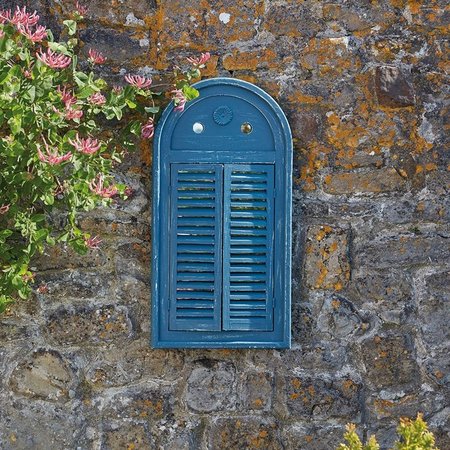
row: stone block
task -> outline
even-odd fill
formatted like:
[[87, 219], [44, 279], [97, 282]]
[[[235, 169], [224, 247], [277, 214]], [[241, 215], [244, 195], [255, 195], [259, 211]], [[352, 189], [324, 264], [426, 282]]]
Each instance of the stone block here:
[[336, 173], [325, 176], [323, 187], [325, 192], [335, 195], [348, 194], [373, 194], [390, 192], [395, 191], [402, 191], [406, 190], [406, 180], [393, 168], [382, 168], [378, 169], [361, 172], [345, 173]]
[[450, 343], [450, 272], [448, 271], [430, 273], [425, 277], [423, 289], [420, 301], [418, 307], [418, 316], [419, 322], [422, 332], [422, 339], [430, 349], [438, 349], [445, 342]]
[[274, 379], [272, 373], [262, 372], [251, 372], [246, 374], [243, 385], [243, 405], [245, 409], [250, 410], [270, 411], [272, 404], [274, 385]]
[[296, 450], [328, 450], [335, 449], [340, 442], [343, 442], [343, 435], [345, 432], [345, 427], [342, 425], [329, 425], [325, 422], [318, 422], [312, 425], [305, 425], [300, 422], [300, 423], [289, 426], [283, 430], [282, 441], [285, 449]]
[[380, 105], [394, 108], [410, 106], [414, 105], [415, 101], [415, 96], [411, 78], [409, 74], [401, 71], [398, 67], [390, 66], [378, 66], [375, 71], [375, 84], [378, 101]]
[[155, 424], [151, 430], [155, 448], [162, 450], [193, 450], [202, 448], [202, 443], [204, 428], [202, 421], [189, 418], [186, 420], [178, 420], [164, 419]]
[[325, 298], [321, 309], [317, 319], [317, 328], [325, 337], [343, 338], [348, 338], [355, 334], [359, 335], [368, 330], [369, 326], [368, 322], [360, 314], [353, 303], [341, 296], [336, 295]]
[[412, 277], [407, 271], [389, 268], [385, 270], [375, 271], [364, 268], [364, 269], [353, 272], [352, 279], [349, 289], [349, 297], [353, 303], [360, 307], [372, 312], [376, 312], [379, 317], [381, 317], [384, 323], [394, 323], [398, 324], [406, 322], [415, 308], [413, 296]]
[[355, 422], [359, 421], [359, 415], [361, 410], [360, 399], [361, 384], [349, 377], [342, 378], [338, 377], [323, 378], [316, 375], [312, 376], [306, 375], [286, 376], [286, 392], [287, 398], [286, 402], [289, 413], [294, 419], [317, 420], [332, 419], [344, 421], [350, 421]]
[[106, 425], [102, 437], [102, 450], [108, 450], [125, 449], [129, 450], [134, 449], [139, 449], [152, 448], [152, 442], [150, 433], [147, 426], [144, 424], [132, 424], [124, 422], [120, 425]]
[[[103, 273], [99, 270], [75, 269], [68, 269], [61, 271], [50, 271], [38, 273], [35, 278], [36, 286], [44, 284], [47, 288], [45, 293], [39, 295], [43, 305], [47, 307], [47, 302], [50, 300], [61, 302], [67, 301], [70, 303], [76, 300], [109, 298], [111, 293], [111, 286], [113, 282], [110, 273]], [[90, 258], [87, 254], [86, 258]]]
[[94, 48], [108, 58], [108, 63], [114, 62], [122, 65], [124, 61], [129, 61], [134, 58], [142, 56], [143, 50], [139, 39], [134, 38], [132, 33], [128, 31], [119, 32], [114, 29], [110, 29], [105, 27], [99, 28], [94, 28], [90, 27], [80, 32], [80, 38], [88, 48]]
[[354, 266], [387, 269], [394, 267], [410, 267], [427, 265], [447, 261], [450, 256], [450, 247], [448, 243], [448, 234], [445, 229], [434, 226], [423, 226], [419, 224], [410, 224], [409, 228], [405, 226], [380, 230], [372, 234], [361, 228], [354, 240]]
[[184, 364], [184, 356], [183, 351], [151, 349], [148, 343], [148, 337], [131, 342], [124, 349], [118, 349], [106, 350], [102, 352], [102, 359], [98, 360], [96, 352], [89, 355], [89, 362], [87, 366], [87, 379], [94, 389], [101, 390], [107, 388], [120, 386], [135, 382], [142, 380], [158, 380], [173, 381], [182, 376]]
[[9, 380], [9, 386], [16, 394], [28, 396], [35, 399], [41, 399], [53, 402], [66, 402], [69, 398], [69, 392], [74, 386], [74, 374], [68, 362], [63, 358], [61, 354], [53, 350], [45, 350], [41, 349], [33, 353], [23, 360], [18, 363]]
[[68, 308], [61, 308], [51, 313], [49, 313], [44, 331], [48, 338], [59, 344], [80, 345], [90, 344], [91, 345], [100, 344], [112, 341], [121, 341], [129, 339], [132, 334], [132, 325], [127, 311], [124, 307], [114, 306], [100, 306], [91, 305], [87, 306], [79, 306]]
[[270, 418], [265, 418], [242, 417], [240, 418], [220, 418], [214, 421], [208, 433], [209, 437], [209, 444], [208, 448], [212, 450], [220, 450], [224, 449], [231, 450], [254, 449], [280, 450], [283, 448], [278, 437], [278, 427], [275, 421]]
[[102, 406], [100, 412], [103, 420], [118, 425], [122, 423], [131, 423], [135, 424], [144, 423], [148, 423], [153, 424], [171, 414], [173, 402], [170, 394], [165, 390], [159, 388], [149, 387], [143, 385], [126, 389], [111, 396], [106, 399], [99, 397], [93, 399], [94, 405]]
[[13, 399], [2, 396], [0, 400], [0, 421], [2, 425], [0, 429], [0, 449], [5, 450], [31, 449], [36, 450], [89, 448], [88, 443], [83, 435], [86, 421], [82, 410], [78, 408], [74, 410], [58, 403], [43, 402], [38, 400], [34, 401], [28, 399]]
[[361, 351], [362, 359], [364, 363], [366, 372], [366, 382], [376, 388], [398, 387], [406, 389], [416, 386], [419, 381], [419, 372], [416, 360], [412, 339], [410, 335], [396, 335], [391, 333], [386, 335], [378, 335], [366, 341], [362, 344]]
[[327, 289], [340, 290], [347, 285], [350, 275], [350, 265], [348, 257], [348, 236], [345, 230], [327, 225], [309, 227], [307, 232], [306, 255], [305, 267], [306, 279], [305, 281], [307, 286], [312, 289]]
[[231, 410], [235, 409], [236, 395], [236, 370], [233, 364], [228, 362], [205, 359], [197, 362], [193, 368], [188, 378], [185, 394], [185, 399], [188, 406], [192, 411], [203, 413], [217, 411]]

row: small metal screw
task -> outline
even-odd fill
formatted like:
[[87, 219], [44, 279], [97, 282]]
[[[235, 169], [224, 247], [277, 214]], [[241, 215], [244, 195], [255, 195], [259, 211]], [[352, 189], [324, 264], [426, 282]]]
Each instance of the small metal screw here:
[[194, 133], [199, 134], [200, 134], [204, 131], [204, 127], [201, 123], [197, 122], [193, 124], [193, 129]]
[[253, 129], [251, 124], [246, 122], [241, 125], [241, 132], [245, 134], [249, 134], [251, 133]]

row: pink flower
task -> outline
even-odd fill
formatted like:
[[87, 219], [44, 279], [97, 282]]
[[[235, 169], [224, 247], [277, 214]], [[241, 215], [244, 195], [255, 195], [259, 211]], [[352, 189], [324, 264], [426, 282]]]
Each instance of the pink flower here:
[[149, 118], [146, 124], [142, 127], [141, 132], [141, 137], [145, 139], [149, 139], [153, 137], [154, 133], [154, 122], [153, 118]]
[[123, 91], [123, 87], [121, 86], [116, 86], [118, 85], [114, 86], [113, 87], [112, 89], [114, 93], [118, 95], [122, 93]]
[[181, 89], [176, 89], [170, 93], [174, 94], [173, 99], [175, 107], [174, 110], [177, 111], [184, 111], [185, 105], [187, 101], [186, 97]]
[[40, 42], [47, 37], [47, 32], [45, 27], [40, 25], [39, 24], [33, 32], [28, 25], [23, 26], [19, 25], [18, 28], [19, 32], [29, 39], [33, 42]]
[[9, 10], [3, 10], [5, 11], [0, 11], [0, 24], [11, 21], [11, 11]]
[[61, 69], [67, 67], [71, 62], [71, 58], [68, 56], [54, 52], [49, 48], [45, 54], [42, 50], [36, 54], [38, 59], [46, 65], [52, 68], [57, 69]]
[[10, 204], [3, 204], [0, 208], [0, 215], [6, 214], [9, 210], [10, 206]]
[[68, 120], [80, 119], [83, 115], [83, 111], [81, 109], [67, 108], [66, 111], [65, 118]]
[[88, 8], [84, 5], [80, 4], [77, 0], [75, 7], [79, 15], [82, 16], [86, 15]]
[[41, 294], [47, 294], [49, 291], [48, 285], [43, 283], [37, 288], [37, 292]]
[[132, 196], [134, 192], [133, 188], [132, 188], [129, 186], [127, 186], [124, 191], [124, 195], [127, 197], [131, 197]]
[[76, 150], [82, 153], [90, 155], [98, 151], [101, 147], [101, 143], [97, 139], [87, 138], [80, 138], [78, 132], [75, 140], [69, 139], [70, 144], [74, 146]]
[[12, 23], [17, 26], [32, 26], [36, 25], [39, 20], [39, 15], [38, 17], [36, 10], [31, 14], [27, 12], [25, 6], [21, 9], [17, 6], [15, 11], [13, 17], [8, 20]]
[[89, 49], [89, 53], [88, 51], [89, 57], [89, 61], [93, 64], [104, 64], [107, 58], [103, 56], [103, 54], [93, 49]]
[[143, 89], [148, 87], [152, 84], [152, 80], [141, 76], [127, 74], [126, 76], [125, 74], [125, 80], [131, 85], [137, 88]]
[[110, 198], [117, 194], [118, 193], [118, 189], [114, 186], [104, 187], [104, 180], [103, 176], [100, 174], [88, 184], [92, 192], [104, 198]]
[[75, 97], [65, 86], [61, 90], [61, 86], [58, 86], [57, 90], [61, 97], [62, 102], [64, 103], [67, 109], [69, 109], [72, 105], [76, 104], [77, 99]]
[[201, 67], [209, 60], [211, 56], [209, 52], [205, 52], [207, 53], [202, 53], [200, 57], [196, 58], [191, 57], [186, 60], [196, 67]]
[[99, 92], [97, 92], [88, 97], [88, 100], [91, 104], [96, 105], [102, 105], [106, 103], [106, 97], [102, 94]]
[[22, 279], [25, 283], [26, 282], [34, 281], [34, 274], [30, 272], [22, 275]]
[[85, 243], [88, 248], [93, 249], [99, 249], [99, 244], [103, 241], [97, 236], [96, 236], [86, 239], [85, 238]]
[[46, 154], [42, 153], [39, 145], [37, 145], [39, 159], [43, 162], [45, 162], [51, 165], [57, 165], [63, 162], [69, 160], [72, 156], [71, 151], [63, 155], [59, 155], [57, 150], [52, 151], [47, 143], [43, 137], [46, 149]]
[[28, 69], [24, 69], [24, 68], [21, 69], [23, 74], [25, 78], [31, 79], [32, 77], [32, 68], [33, 70], [32, 64]]

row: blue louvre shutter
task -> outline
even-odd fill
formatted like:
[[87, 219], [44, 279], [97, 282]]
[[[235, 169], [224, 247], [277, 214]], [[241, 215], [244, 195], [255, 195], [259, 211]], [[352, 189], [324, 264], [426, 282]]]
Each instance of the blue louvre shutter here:
[[221, 329], [221, 312], [222, 258], [221, 251], [222, 229], [222, 165], [171, 164], [171, 194], [170, 273], [169, 326], [171, 330], [194, 330], [213, 331]]
[[287, 120], [279, 105], [263, 90], [245, 81], [229, 78], [207, 79], [195, 84], [200, 93], [199, 97], [187, 103], [183, 112], [177, 111], [171, 103], [160, 118], [154, 138], [152, 220], [152, 346], [159, 348], [285, 348], [290, 346], [291, 276], [292, 156], [292, 138]]
[[223, 256], [223, 330], [262, 331], [273, 331], [273, 284], [274, 200], [274, 165], [243, 164], [225, 165], [224, 176], [224, 217]]

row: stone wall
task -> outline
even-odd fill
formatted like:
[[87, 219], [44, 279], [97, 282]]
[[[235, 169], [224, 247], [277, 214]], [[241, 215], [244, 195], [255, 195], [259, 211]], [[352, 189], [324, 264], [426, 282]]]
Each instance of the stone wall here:
[[[38, 283], [45, 282], [49, 290], [21, 304], [0, 320], [0, 449], [303, 449], [334, 449], [347, 422], [355, 422], [364, 435], [376, 432], [384, 449], [392, 445], [398, 417], [423, 411], [442, 449], [450, 447], [450, 346], [448, 193], [450, 164], [444, 131], [445, 58], [448, 45], [444, 39], [449, 16], [444, 0], [343, 0], [329, 1], [307, 0], [198, 0], [94, 0], [90, 2], [87, 24], [81, 35], [86, 48], [93, 45], [109, 58], [104, 75], [119, 80], [126, 69], [156, 75], [186, 56], [209, 50], [214, 55], [207, 69], [207, 76], [231, 76], [255, 82], [276, 98], [287, 113], [295, 138], [292, 350], [153, 350], [149, 347], [151, 150], [145, 143], [122, 165], [119, 176], [135, 189], [134, 197], [110, 210], [98, 210], [81, 218], [82, 227], [102, 236], [102, 250], [80, 258], [63, 247], [51, 249], [35, 263]], [[73, 7], [73, 0], [35, 0], [27, 3], [38, 10], [54, 28]], [[2, 0], [3, 8], [14, 2]]]

